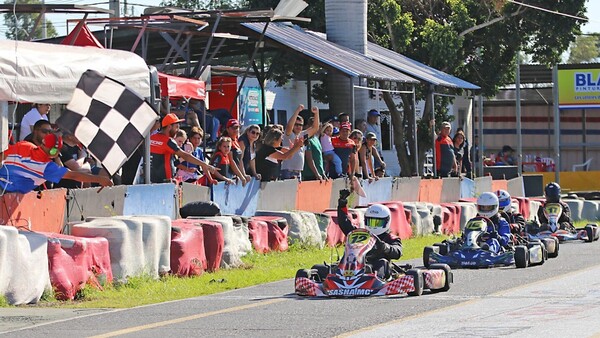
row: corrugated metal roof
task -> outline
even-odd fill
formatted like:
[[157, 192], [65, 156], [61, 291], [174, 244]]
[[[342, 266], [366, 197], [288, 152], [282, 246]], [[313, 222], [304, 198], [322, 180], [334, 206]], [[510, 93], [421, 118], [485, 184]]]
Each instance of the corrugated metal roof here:
[[375, 60], [418, 79], [422, 81], [430, 83], [437, 86], [475, 90], [482, 89], [478, 86], [429, 66], [371, 42], [368, 42], [367, 52], [367, 56]]
[[[265, 38], [269, 40], [290, 48], [307, 56], [325, 67], [336, 69], [346, 74], [351, 77], [361, 77], [365, 78], [398, 82], [411, 83], [418, 83], [419, 81], [394, 69], [373, 60], [355, 51], [341, 46], [314, 35], [308, 33], [298, 26], [291, 26], [280, 23], [270, 23], [265, 34]], [[262, 33], [265, 23], [243, 23], [242, 25], [257, 33]]]

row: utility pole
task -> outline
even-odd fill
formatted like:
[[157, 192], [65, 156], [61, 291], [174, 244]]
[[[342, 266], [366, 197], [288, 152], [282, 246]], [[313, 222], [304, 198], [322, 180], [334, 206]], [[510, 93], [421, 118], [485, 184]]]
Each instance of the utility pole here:
[[[47, 38], [47, 27], [45, 10], [44, 9], [41, 15], [42, 15], [42, 38], [45, 39]], [[45, 3], [45, 0], [42, 0], [42, 4], [44, 7]]]
[[110, 0], [109, 3], [109, 9], [113, 11], [113, 14], [110, 15], [110, 18], [119, 18], [120, 16], [120, 0]]

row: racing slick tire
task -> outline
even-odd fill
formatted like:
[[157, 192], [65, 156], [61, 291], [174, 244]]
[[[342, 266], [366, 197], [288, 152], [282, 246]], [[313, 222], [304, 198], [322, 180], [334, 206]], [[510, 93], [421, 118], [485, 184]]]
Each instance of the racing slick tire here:
[[525, 246], [520, 246], [520, 245], [515, 247], [515, 251], [514, 256], [515, 264], [517, 268], [527, 268], [527, 267], [529, 263], [529, 249]]
[[558, 256], [559, 248], [559, 242], [557, 238], [555, 237], [547, 237], [549, 238], [545, 238], [542, 240], [545, 246], [548, 253], [548, 257], [550, 258], [554, 258]]
[[595, 239], [596, 234], [597, 236], [597, 227], [589, 224], [587, 225], [586, 225], [584, 229], [586, 232], [587, 238], [586, 242], [593, 242]]
[[439, 247], [435, 246], [425, 246], [423, 250], [423, 265], [428, 268], [430, 265], [429, 258], [431, 253], [434, 252], [439, 253], [440, 251]]
[[299, 269], [296, 274], [295, 277], [295, 279], [300, 278], [308, 278], [310, 279], [311, 274], [311, 270], [307, 269]]
[[439, 248], [439, 254], [444, 256], [449, 254], [449, 250], [450, 252], [448, 243], [434, 243], [433, 246]]
[[430, 289], [431, 293], [444, 292], [448, 291], [450, 289], [450, 285], [453, 281], [453, 277], [450, 266], [446, 264], [441, 264], [437, 263], [439, 264], [431, 264], [429, 268], [429, 270], [444, 270], [445, 274], [445, 280], [444, 287], [439, 289]]
[[411, 269], [407, 271], [406, 270], [406, 275], [411, 276], [413, 277], [414, 281], [414, 285], [415, 291], [411, 292], [408, 293], [409, 296], [421, 296], [423, 292], [424, 288], [424, 278], [422, 272], [418, 269]]
[[317, 281], [322, 282], [323, 282], [329, 273], [330, 271], [330, 267], [324, 264], [316, 264], [318, 265], [313, 265], [311, 269], [312, 271], [316, 271], [316, 275], [318, 276], [319, 280]]

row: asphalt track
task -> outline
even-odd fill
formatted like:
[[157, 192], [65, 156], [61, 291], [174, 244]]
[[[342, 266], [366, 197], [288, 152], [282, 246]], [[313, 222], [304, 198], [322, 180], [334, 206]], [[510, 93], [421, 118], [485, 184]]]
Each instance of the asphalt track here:
[[[93, 314], [93, 310], [67, 314], [64, 309], [1, 309], [3, 323], [0, 327], [1, 337], [110, 337], [114, 336], [137, 337], [288, 337], [295, 336], [312, 337], [355, 336], [361, 337], [436, 336], [452, 337], [487, 336], [528, 337], [536, 335], [571, 336], [581, 337], [600, 334], [600, 259], [600, 242], [590, 243], [575, 242], [561, 245], [559, 257], [551, 260], [542, 266], [520, 269], [512, 267], [480, 270], [454, 270], [454, 284], [448, 293], [426, 294], [420, 297], [390, 297], [343, 299], [304, 299], [293, 295], [293, 281], [289, 280], [208, 296], [122, 310], [103, 310]], [[11, 326], [9, 316], [17, 318]], [[72, 318], [59, 319], [62, 314]]]

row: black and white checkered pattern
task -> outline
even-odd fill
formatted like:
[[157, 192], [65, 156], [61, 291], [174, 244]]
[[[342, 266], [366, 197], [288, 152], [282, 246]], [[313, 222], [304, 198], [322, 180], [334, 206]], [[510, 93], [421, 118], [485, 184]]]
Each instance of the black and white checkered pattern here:
[[159, 117], [151, 105], [124, 85], [93, 70], [87, 70], [81, 77], [74, 92], [73, 96], [66, 109], [56, 122], [62, 130], [68, 131], [75, 135], [78, 139], [112, 176], [134, 152], [149, 132], [152, 125]]

